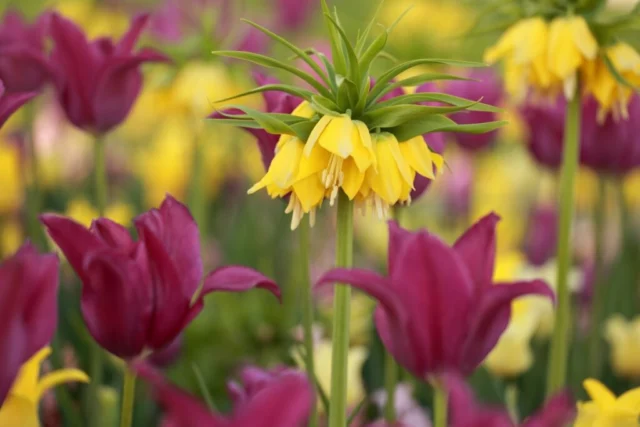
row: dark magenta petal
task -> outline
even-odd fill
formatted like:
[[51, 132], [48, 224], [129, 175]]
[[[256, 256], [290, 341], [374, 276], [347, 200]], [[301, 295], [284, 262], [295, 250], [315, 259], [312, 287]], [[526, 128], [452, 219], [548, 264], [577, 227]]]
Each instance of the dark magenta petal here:
[[[0, 93], [0, 129], [13, 113], [30, 100], [38, 94], [34, 93], [18, 93], [14, 94]], [[4, 86], [2, 86], [2, 90], [4, 93]], [[2, 83], [0, 80], [0, 86]]]
[[145, 347], [147, 334], [153, 314], [154, 296], [151, 291], [150, 279], [135, 261], [131, 260], [123, 253], [109, 249], [90, 253], [86, 258], [84, 267], [88, 280], [82, 288], [81, 306], [84, 320], [92, 336], [106, 350], [124, 359], [131, 359], [140, 355]]
[[511, 313], [511, 304], [514, 299], [526, 295], [540, 295], [555, 300], [555, 296], [551, 288], [544, 282], [540, 280], [521, 282], [509, 284], [496, 284], [485, 290], [474, 304], [470, 327], [467, 331], [467, 338], [463, 352], [463, 360], [461, 364], [463, 372], [469, 374], [480, 364], [495, 346], [508, 324]]
[[306, 426], [315, 397], [313, 388], [304, 374], [295, 373], [283, 375], [275, 379], [252, 397], [243, 405], [234, 412], [233, 427], [262, 427], [285, 426]]
[[483, 407], [479, 405], [475, 398], [473, 391], [466, 383], [463, 377], [456, 374], [445, 374], [441, 378], [448, 393], [449, 409], [450, 427], [515, 427], [508, 414], [505, 410], [493, 407]]
[[205, 278], [201, 295], [203, 296], [211, 292], [217, 291], [236, 292], [244, 292], [256, 288], [261, 288], [269, 291], [281, 302], [281, 290], [275, 282], [254, 269], [242, 266], [226, 266], [217, 269], [208, 274]]
[[84, 260], [88, 253], [106, 248], [106, 244], [82, 225], [70, 219], [60, 216], [52, 214], [44, 214], [40, 216], [40, 220], [45, 226], [49, 235], [64, 254], [70, 264], [83, 282], [87, 284], [88, 280], [84, 270]]
[[455, 243], [453, 247], [458, 255], [465, 263], [470, 273], [474, 284], [477, 289], [481, 289], [492, 285], [496, 248], [496, 227], [500, 217], [494, 213], [490, 213], [478, 221], [461, 236]]
[[127, 251], [132, 247], [134, 243], [128, 230], [123, 226], [107, 218], [98, 218], [92, 222], [91, 228], [90, 230], [112, 248], [119, 248]]
[[366, 293], [375, 299], [380, 303], [393, 319], [403, 320], [399, 323], [403, 323], [408, 319], [406, 309], [403, 305], [401, 299], [392, 290], [388, 279], [376, 273], [362, 269], [350, 269], [338, 268], [329, 271], [319, 278], [315, 285], [315, 289], [319, 290], [325, 287], [342, 283], [350, 285]]
[[525, 420], [521, 427], [564, 427], [572, 424], [576, 416], [576, 404], [575, 400], [569, 391], [565, 390], [558, 393], [546, 402], [543, 408], [538, 411], [533, 415]]
[[167, 255], [170, 259], [180, 279], [184, 297], [190, 299], [198, 288], [203, 276], [203, 268], [200, 249], [200, 237], [197, 225], [187, 207], [168, 194], [159, 209], [153, 209], [135, 219], [134, 223], [142, 240], [146, 241], [148, 236], [154, 234], [156, 246], [162, 246]]
[[240, 427], [231, 424], [226, 420], [220, 416], [211, 412], [199, 401], [193, 396], [170, 384], [156, 371], [148, 365], [143, 363], [136, 363], [134, 368], [138, 375], [152, 387], [155, 397], [163, 408], [165, 412], [166, 421], [164, 425], [179, 427]]
[[117, 46], [116, 52], [121, 55], [130, 54], [135, 46], [142, 32], [146, 26], [148, 22], [149, 18], [149, 14], [143, 14], [135, 17], [134, 18], [130, 27], [126, 33], [122, 37]]
[[554, 257], [557, 249], [557, 238], [558, 218], [557, 209], [551, 205], [543, 205], [535, 208], [529, 219], [529, 223], [525, 241], [525, 252], [530, 263], [537, 266], [541, 266]]
[[92, 99], [92, 107], [95, 117], [94, 127], [100, 133], [105, 133], [120, 124], [128, 115], [135, 101], [141, 90], [143, 81], [141, 71], [137, 68], [140, 62], [132, 58], [125, 64], [112, 65], [105, 69], [101, 75], [96, 85], [94, 97]]
[[395, 271], [395, 262], [399, 254], [404, 243], [412, 236], [411, 232], [399, 226], [396, 221], [388, 221], [388, 231], [389, 235], [388, 250], [388, 268], [389, 272]]
[[390, 316], [383, 306], [378, 306], [374, 313], [374, 320], [377, 332], [384, 346], [398, 363], [419, 379], [424, 379], [430, 363], [429, 356], [429, 352], [421, 349], [427, 348], [429, 343], [418, 343], [412, 337], [414, 336], [409, 321], [400, 319]]

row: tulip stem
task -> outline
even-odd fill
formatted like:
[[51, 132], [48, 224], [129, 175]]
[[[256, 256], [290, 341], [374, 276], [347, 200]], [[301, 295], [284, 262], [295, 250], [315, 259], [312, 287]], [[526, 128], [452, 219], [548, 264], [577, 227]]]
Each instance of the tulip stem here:
[[[396, 418], [395, 407], [395, 392], [399, 374], [399, 367], [390, 352], [385, 349], [385, 366], [384, 370], [385, 374], [385, 380], [386, 400], [384, 410], [385, 420], [390, 424], [394, 423]], [[399, 205], [395, 205], [393, 211], [393, 215], [396, 222], [401, 226], [403, 225], [403, 208]]]
[[[93, 342], [89, 350], [90, 364], [89, 370], [91, 381], [88, 387], [87, 394], [87, 401], [88, 405], [87, 410], [88, 425], [93, 427], [101, 425], [101, 410], [99, 394], [99, 390], [102, 384], [103, 370], [102, 350], [97, 343]], [[96, 208], [100, 217], [105, 215], [107, 203], [107, 191], [108, 181], [106, 167], [105, 141], [101, 136], [97, 136], [94, 146], [94, 182], [95, 200]]]
[[26, 149], [28, 157], [28, 168], [25, 168], [24, 181], [26, 192], [26, 210], [28, 234], [39, 248], [44, 250], [48, 249], [47, 240], [38, 218], [41, 207], [41, 188], [38, 170], [38, 162], [34, 131], [37, 108], [34, 100], [26, 105], [24, 109], [26, 113], [28, 130], [26, 137], [27, 145]]
[[511, 419], [514, 425], [519, 425], [519, 420], [518, 397], [518, 389], [515, 383], [511, 382], [506, 386], [505, 393], [505, 401], [508, 412]]
[[589, 333], [589, 377], [598, 378], [600, 373], [601, 360], [601, 325], [604, 307], [605, 307], [605, 287], [602, 282], [604, 266], [604, 252], [605, 238], [604, 231], [606, 220], [607, 183], [604, 177], [600, 176], [598, 180], [598, 200], [595, 206], [594, 217], [595, 257], [593, 290], [591, 304], [591, 323]]
[[130, 427], [132, 426], [135, 395], [135, 387], [136, 375], [129, 367], [125, 367], [124, 372], [124, 378], [122, 398], [121, 409], [120, 427]]
[[575, 208], [575, 185], [578, 168], [581, 115], [581, 93], [578, 90], [568, 104], [566, 117], [562, 168], [560, 180], [560, 208], [557, 258], [557, 305], [555, 326], [552, 339], [550, 353], [550, 362], [547, 374], [547, 398], [564, 386], [566, 382], [568, 356], [570, 341], [571, 303], [568, 282], [568, 276], [571, 265], [572, 246], [571, 239], [572, 222]]
[[206, 237], [206, 226], [208, 225], [206, 220], [207, 214], [206, 198], [204, 186], [205, 163], [204, 160], [204, 141], [201, 140], [201, 133], [198, 133], [194, 140], [193, 155], [191, 173], [192, 173], [189, 191], [189, 207], [200, 232], [200, 238], [203, 243]]
[[441, 382], [435, 382], [434, 386], [433, 407], [434, 427], [447, 427], [448, 403], [448, 398], [447, 393], [443, 386]]
[[[316, 385], [315, 376], [314, 345], [313, 333], [314, 311], [313, 298], [310, 279], [309, 265], [310, 263], [309, 249], [310, 241], [309, 237], [310, 231], [310, 225], [304, 220], [299, 227], [299, 232], [300, 270], [300, 279], [303, 295], [302, 299], [303, 309], [304, 347], [305, 345], [305, 363], [310, 383]], [[309, 423], [309, 427], [316, 427], [318, 423], [317, 403], [314, 401], [312, 413]]]
[[[349, 338], [350, 304], [351, 292], [349, 287], [344, 285], [337, 285], [334, 293], [332, 366], [329, 423], [329, 427], [347, 427], [347, 378]], [[348, 267], [352, 266], [353, 248], [353, 204], [344, 193], [340, 192], [338, 200], [337, 215], [337, 234], [336, 263], [337, 267]]]

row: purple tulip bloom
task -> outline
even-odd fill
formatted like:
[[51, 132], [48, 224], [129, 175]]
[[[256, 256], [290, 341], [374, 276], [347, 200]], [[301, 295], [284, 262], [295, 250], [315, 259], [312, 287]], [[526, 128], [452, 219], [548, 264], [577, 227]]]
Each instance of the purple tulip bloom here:
[[[158, 400], [165, 410], [165, 419], [161, 426], [166, 427], [269, 427], [277, 426], [300, 427], [306, 425], [315, 398], [312, 386], [304, 374], [291, 370], [285, 370], [276, 375], [261, 376], [259, 386], [246, 393], [241, 400], [235, 402], [233, 410], [229, 416], [211, 412], [192, 396], [169, 384], [156, 372], [144, 365], [138, 365], [136, 369], [142, 378], [151, 384]], [[257, 378], [251, 378], [250, 382], [256, 382]]]
[[565, 102], [563, 97], [552, 104], [542, 103], [528, 103], [523, 106], [521, 110], [521, 114], [527, 126], [527, 138], [526, 142], [528, 150], [535, 160], [541, 165], [554, 170], [558, 169], [561, 165], [564, 133]]
[[140, 67], [143, 63], [168, 61], [165, 56], [153, 50], [145, 48], [134, 53], [134, 47], [148, 20], [147, 14], [135, 17], [128, 32], [116, 43], [108, 38], [100, 38], [89, 42], [84, 33], [71, 21], [57, 14], [52, 14], [51, 33], [55, 45], [51, 55], [51, 61], [57, 72], [55, 83], [58, 99], [70, 122], [79, 128], [93, 133], [104, 134], [120, 124], [125, 120], [142, 88], [143, 78]]
[[38, 94], [34, 92], [20, 93], [5, 93], [5, 87], [2, 80], [0, 80], [0, 128], [3, 126], [13, 113], [26, 103]]
[[12, 256], [0, 265], [0, 407], [4, 401], [22, 364], [51, 342], [57, 324], [57, 298], [59, 263], [57, 256], [50, 254], [40, 255], [32, 244], [26, 243]]
[[538, 266], [542, 265], [555, 256], [557, 248], [557, 232], [558, 216], [557, 209], [551, 205], [543, 205], [535, 208], [530, 217], [528, 229], [525, 240], [525, 253], [529, 262], [533, 265]]
[[449, 394], [450, 427], [457, 427], [563, 427], [571, 424], [576, 415], [575, 402], [568, 392], [560, 392], [550, 399], [543, 408], [519, 424], [515, 424], [511, 419], [507, 411], [502, 408], [493, 406], [483, 406], [476, 401], [473, 391], [465, 382], [463, 378], [453, 375], [447, 375], [445, 379], [445, 386]]
[[315, 0], [277, 0], [276, 3], [277, 27], [289, 31], [301, 30], [307, 24], [313, 13], [316, 5]]
[[243, 292], [256, 287], [267, 289], [279, 298], [281, 293], [275, 283], [255, 270], [239, 266], [227, 266], [215, 270], [205, 277], [201, 292], [197, 293], [203, 276], [199, 235], [196, 223], [186, 207], [168, 195], [159, 209], [153, 209], [137, 217], [134, 222], [140, 241], [134, 241], [124, 227], [105, 218], [96, 219], [89, 230], [68, 218], [52, 215], [43, 215], [41, 219], [47, 228], [49, 234], [63, 252], [83, 283], [81, 307], [85, 322], [94, 339], [108, 351], [129, 361], [146, 353], [166, 349], [203, 308], [203, 297], [213, 291]]
[[394, 222], [389, 222], [389, 242], [388, 277], [363, 269], [333, 269], [318, 280], [318, 287], [335, 283], [347, 283], [369, 294], [379, 301], [374, 320], [382, 342], [398, 363], [423, 381], [449, 371], [465, 375], [471, 374], [495, 345], [509, 322], [512, 300], [523, 295], [537, 294], [553, 298], [553, 292], [542, 280], [494, 285], [492, 279], [495, 259], [496, 241], [495, 229], [500, 217], [491, 213], [474, 225], [451, 247], [426, 231], [410, 232], [401, 228]]
[[32, 92], [40, 90], [43, 85], [53, 77], [53, 71], [44, 52], [44, 42], [49, 28], [50, 14], [46, 13], [40, 16], [34, 24], [30, 25], [25, 22], [18, 12], [7, 12], [0, 26], [0, 78], [4, 83], [8, 92]]

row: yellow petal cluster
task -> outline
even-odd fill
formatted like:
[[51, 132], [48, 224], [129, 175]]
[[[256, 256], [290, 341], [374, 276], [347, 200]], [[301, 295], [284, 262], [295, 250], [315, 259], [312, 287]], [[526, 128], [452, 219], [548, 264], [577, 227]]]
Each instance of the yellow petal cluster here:
[[[265, 176], [249, 190], [249, 195], [265, 187], [272, 199], [291, 195], [286, 213], [292, 213], [292, 229], [296, 228], [305, 214], [309, 214], [313, 225], [316, 210], [326, 198], [333, 205], [340, 190], [344, 192], [350, 200], [354, 200], [364, 207], [374, 207], [380, 216], [386, 216], [388, 207], [397, 203], [410, 202], [410, 195], [416, 173], [434, 179], [434, 164], [438, 170], [443, 165], [442, 157], [430, 151], [422, 136], [401, 143], [390, 133], [379, 133], [371, 134], [365, 123], [353, 119], [347, 114], [337, 115], [325, 115], [318, 121], [306, 142], [292, 135], [282, 135], [276, 147], [275, 156]], [[292, 114], [300, 117], [311, 118], [316, 114], [309, 103], [303, 102]]]
[[522, 20], [513, 25], [505, 32], [496, 45], [485, 51], [485, 61], [492, 63], [505, 59], [505, 77], [507, 89], [519, 102], [526, 97], [531, 87], [541, 95], [555, 96], [562, 89], [567, 98], [571, 99], [577, 90], [578, 72], [591, 61], [595, 60], [598, 54], [598, 44], [584, 19], [579, 16], [557, 17], [549, 23], [541, 17], [535, 17]]
[[[585, 68], [582, 75], [585, 83], [585, 90], [597, 100], [600, 106], [599, 115], [599, 120], [603, 120], [610, 111], [616, 119], [620, 117], [627, 119], [628, 115], [627, 106], [633, 93], [634, 89], [618, 81], [610, 71], [603, 58], [599, 57], [594, 61], [589, 62]], [[632, 47], [625, 43], [618, 43], [604, 50], [604, 56], [608, 57], [616, 71], [631, 85], [636, 87], [640, 86], [640, 54]]]
[[592, 401], [578, 403], [578, 416], [573, 427], [591, 427], [595, 426], [608, 427], [637, 427], [640, 414], [640, 388], [636, 388], [626, 392], [617, 398], [606, 386], [594, 379], [587, 379], [582, 383]]
[[609, 343], [611, 350], [611, 364], [614, 371], [617, 375], [625, 378], [634, 379], [640, 378], [640, 315], [629, 322], [620, 315], [615, 315], [607, 320], [605, 330], [605, 338]]
[[45, 347], [37, 353], [22, 366], [7, 398], [0, 409], [0, 425], [5, 426], [39, 427], [38, 406], [40, 400], [45, 392], [54, 387], [68, 382], [80, 382], [89, 383], [89, 378], [85, 373], [76, 369], [64, 369], [48, 373], [41, 377], [40, 373], [41, 365], [51, 352], [50, 347]]

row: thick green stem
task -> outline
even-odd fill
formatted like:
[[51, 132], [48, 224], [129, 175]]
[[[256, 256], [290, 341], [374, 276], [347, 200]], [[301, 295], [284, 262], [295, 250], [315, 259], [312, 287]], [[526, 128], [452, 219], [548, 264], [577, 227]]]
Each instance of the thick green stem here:
[[433, 407], [434, 427], [447, 427], [448, 409], [448, 398], [447, 393], [440, 382], [435, 382], [434, 386]]
[[560, 182], [560, 210], [557, 258], [557, 304], [556, 317], [550, 352], [550, 361], [547, 374], [547, 396], [552, 395], [566, 384], [568, 353], [570, 347], [571, 303], [568, 280], [568, 276], [571, 265], [571, 232], [575, 206], [575, 185], [578, 168], [581, 114], [581, 97], [578, 90], [573, 99], [568, 103], [565, 126], [565, 136], [563, 154], [563, 161]]
[[124, 372], [124, 379], [121, 406], [121, 410], [120, 427], [130, 427], [132, 426], [135, 397], [135, 387], [136, 375], [129, 367], [125, 367]]
[[604, 177], [600, 176], [598, 183], [598, 200], [594, 209], [594, 225], [595, 249], [593, 295], [591, 305], [591, 322], [588, 341], [589, 349], [589, 368], [588, 377], [599, 378], [601, 364], [602, 362], [601, 355], [602, 351], [601, 340], [601, 324], [606, 301], [605, 300], [605, 287], [602, 281], [603, 277], [604, 263], [605, 229], [606, 219], [607, 183]]
[[207, 223], [206, 218], [206, 195], [204, 189], [205, 174], [204, 153], [204, 143], [198, 135], [194, 139], [194, 143], [192, 165], [192, 173], [189, 191], [189, 208], [199, 229], [201, 240], [205, 240]]
[[[97, 343], [93, 342], [89, 354], [90, 359], [89, 364], [89, 370], [91, 381], [89, 384], [86, 397], [87, 401], [87, 419], [89, 427], [95, 427], [100, 425], [101, 421], [101, 407], [100, 403], [99, 390], [102, 384], [103, 372], [103, 357], [102, 350]], [[94, 146], [94, 179], [95, 205], [100, 217], [105, 215], [107, 204], [107, 194], [108, 182], [106, 166], [105, 139], [97, 137]]]
[[515, 383], [511, 382], [506, 386], [505, 395], [505, 401], [508, 412], [511, 419], [515, 425], [519, 425], [519, 420], [518, 397], [518, 389]]
[[[347, 427], [347, 377], [349, 342], [349, 329], [351, 289], [345, 285], [337, 285], [335, 289], [334, 302], [332, 365], [332, 370], [330, 404], [329, 427]], [[353, 246], [353, 204], [345, 194], [341, 192], [338, 201], [338, 215], [336, 261], [337, 267], [348, 267], [352, 266]]]
[[[304, 336], [305, 358], [305, 362], [310, 382], [315, 385], [315, 372], [314, 349], [313, 331], [314, 315], [314, 308], [309, 269], [310, 260], [309, 253], [310, 238], [309, 240], [310, 226], [305, 220], [299, 225], [299, 236], [300, 240], [299, 244], [300, 258], [300, 282], [302, 290], [302, 303]], [[309, 423], [309, 427], [316, 427], [318, 424], [318, 415], [315, 401]]]

